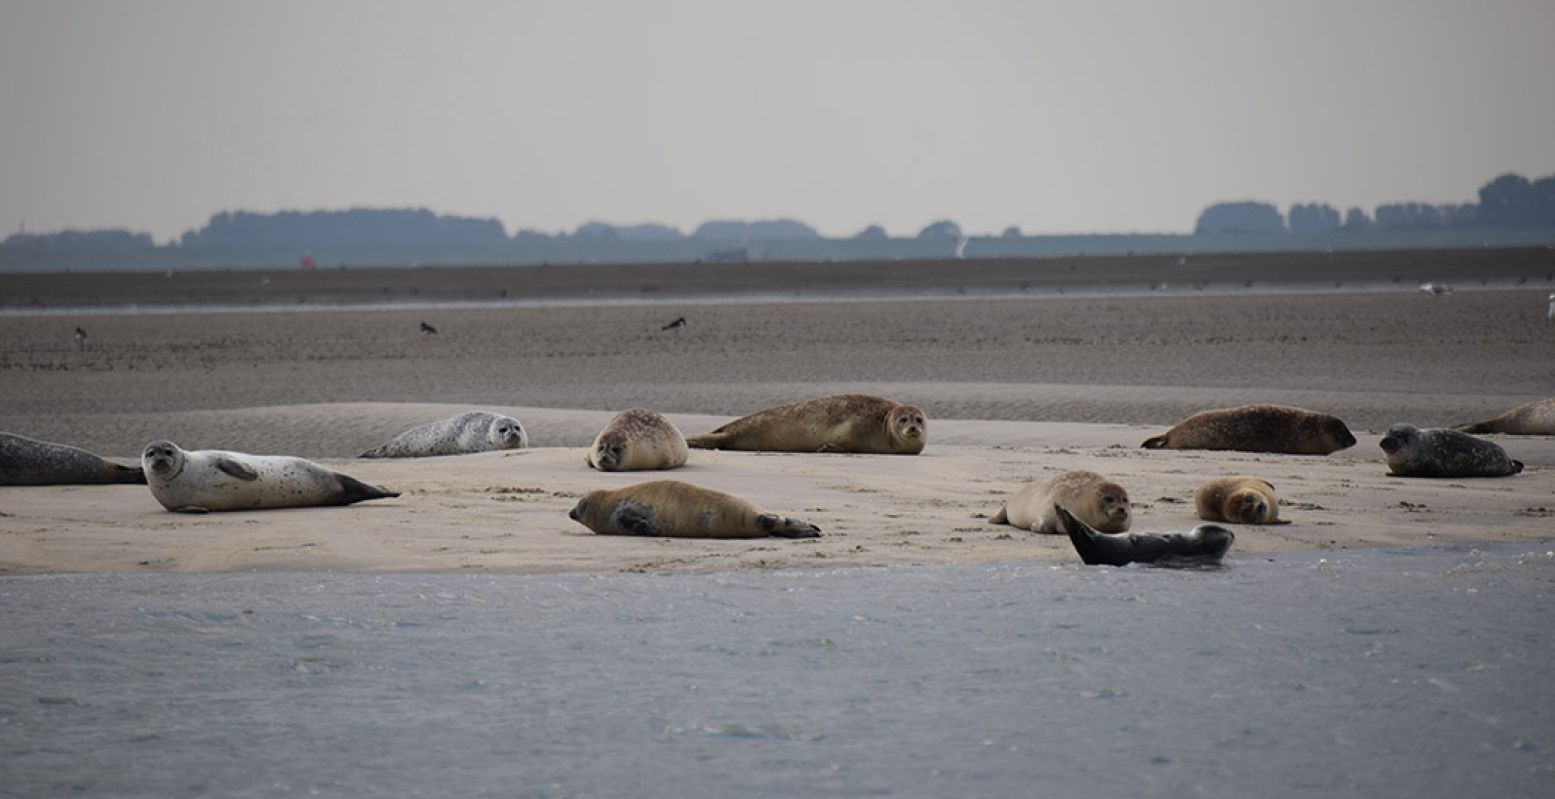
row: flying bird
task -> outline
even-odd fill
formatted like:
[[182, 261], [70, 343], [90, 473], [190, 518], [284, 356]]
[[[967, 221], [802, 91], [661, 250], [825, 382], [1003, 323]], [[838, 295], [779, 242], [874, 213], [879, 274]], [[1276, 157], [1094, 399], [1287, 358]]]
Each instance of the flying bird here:
[[661, 330], [667, 330], [684, 328], [687, 323], [685, 317], [680, 317], [661, 328]]
[[423, 321], [420, 324], [420, 331], [427, 335], [434, 335], [438, 334], [438, 330], [427, 322]]

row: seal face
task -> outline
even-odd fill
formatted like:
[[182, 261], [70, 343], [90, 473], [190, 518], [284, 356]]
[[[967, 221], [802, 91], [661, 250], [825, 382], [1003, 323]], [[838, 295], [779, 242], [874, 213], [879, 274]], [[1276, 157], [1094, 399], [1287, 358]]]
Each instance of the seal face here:
[[569, 513], [569, 517], [598, 534], [698, 538], [755, 538], [769, 536], [808, 538], [822, 535], [818, 527], [800, 520], [765, 512], [746, 500], [721, 492], [678, 481], [660, 480], [614, 489], [600, 489], [588, 492]]
[[1228, 450], [1271, 453], [1325, 455], [1354, 445], [1357, 441], [1344, 423], [1336, 417], [1299, 408], [1276, 405], [1249, 405], [1232, 408], [1203, 411], [1193, 415], [1174, 426], [1167, 433], [1147, 439], [1140, 446], [1149, 448]]
[[42, 441], [10, 433], [0, 433], [0, 485], [131, 484], [144, 484], [146, 479], [141, 469], [113, 463], [94, 454], [72, 446]]
[[1231, 476], [1211, 480], [1198, 487], [1195, 496], [1195, 505], [1199, 517], [1205, 520], [1258, 525], [1284, 524], [1289, 522], [1278, 518], [1278, 497], [1272, 484], [1260, 478], [1251, 476]]
[[757, 451], [866, 453], [881, 454], [919, 454], [927, 439], [927, 418], [921, 409], [876, 396], [861, 394], [844, 394], [793, 403], [768, 409], [730, 422], [708, 434], [690, 437], [687, 444], [693, 448]]
[[1455, 427], [1460, 432], [1475, 434], [1497, 433], [1519, 435], [1555, 435], [1555, 398], [1529, 402], [1515, 407], [1499, 416], [1482, 421]]
[[499, 450], [524, 448], [528, 446], [528, 436], [521, 423], [512, 417], [485, 411], [472, 411], [410, 429], [398, 435], [386, 443], [364, 453], [359, 457], [370, 458], [424, 457], [464, 454]]
[[662, 415], [652, 411], [641, 409], [630, 409], [616, 415], [599, 433], [586, 456], [586, 463], [593, 468], [603, 471], [664, 470], [680, 467], [686, 463], [688, 456], [686, 440], [677, 427]]
[[1394, 424], [1379, 442], [1392, 474], [1399, 476], [1430, 477], [1485, 477], [1508, 476], [1521, 472], [1524, 465], [1510, 457], [1500, 445], [1458, 431], [1442, 428], [1420, 428], [1407, 424]]
[[1130, 528], [1132, 517], [1128, 494], [1122, 487], [1093, 471], [1072, 470], [1025, 485], [989, 519], [990, 523], [1007, 524], [1041, 533], [1062, 533], [1055, 507], [1060, 505], [1074, 509], [1073, 513], [1099, 529], [1109, 532], [1123, 532]]
[[1060, 507], [1057, 511], [1061, 526], [1084, 563], [1090, 565], [1124, 566], [1135, 561], [1162, 566], [1201, 566], [1218, 564], [1235, 540], [1234, 532], [1215, 525], [1200, 525], [1188, 533], [1123, 533], [1111, 534], [1098, 531]]
[[399, 496], [398, 492], [367, 484], [308, 460], [290, 456], [255, 455], [217, 450], [185, 451], [169, 440], [149, 443], [142, 454], [142, 464], [151, 493], [167, 510], [180, 512], [233, 511], [318, 506], [346, 505], [361, 501]]

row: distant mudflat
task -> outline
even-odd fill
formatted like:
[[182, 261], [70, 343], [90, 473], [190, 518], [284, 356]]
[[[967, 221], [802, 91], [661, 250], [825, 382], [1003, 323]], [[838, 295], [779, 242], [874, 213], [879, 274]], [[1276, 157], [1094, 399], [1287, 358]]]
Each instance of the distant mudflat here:
[[1106, 294], [1263, 292], [1386, 289], [1412, 290], [1422, 282], [1450, 283], [1462, 288], [1555, 286], [1555, 254], [1547, 247], [1512, 248], [1278, 253], [812, 262], [601, 264], [288, 269], [228, 269], [0, 275], [0, 311], [150, 308], [279, 308], [357, 306], [422, 306], [454, 303], [501, 306], [740, 301], [769, 302], [839, 299], [1004, 298]]

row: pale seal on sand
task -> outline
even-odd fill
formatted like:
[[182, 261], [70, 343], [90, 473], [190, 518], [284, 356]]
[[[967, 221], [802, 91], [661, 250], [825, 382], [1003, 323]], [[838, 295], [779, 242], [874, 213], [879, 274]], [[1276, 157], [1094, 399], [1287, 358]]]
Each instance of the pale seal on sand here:
[[1511, 458], [1500, 445], [1457, 431], [1444, 428], [1420, 428], [1407, 424], [1394, 424], [1378, 444], [1386, 454], [1386, 460], [1392, 474], [1399, 476], [1430, 477], [1490, 477], [1515, 475], [1523, 470], [1523, 463]]
[[593, 468], [604, 471], [662, 470], [673, 469], [684, 465], [689, 457], [685, 438], [676, 426], [659, 413], [642, 409], [629, 409], [618, 414], [600, 431], [586, 456], [586, 463]]
[[1060, 505], [1069, 508], [1092, 525], [1107, 532], [1122, 532], [1129, 529], [1132, 517], [1128, 494], [1122, 487], [1093, 471], [1073, 470], [1030, 483], [1018, 491], [989, 520], [992, 524], [1007, 524], [1041, 533], [1062, 533], [1054, 507]]
[[1211, 480], [1198, 487], [1195, 496], [1195, 505], [1199, 517], [1204, 520], [1259, 525], [1285, 524], [1289, 522], [1278, 518], [1278, 497], [1272, 484], [1260, 478], [1251, 476], [1229, 476]]
[[1287, 406], [1261, 404], [1198, 412], [1180, 422], [1164, 434], [1146, 439], [1141, 446], [1147, 448], [1226, 450], [1274, 453], [1325, 455], [1354, 445], [1356, 440], [1344, 423], [1334, 416]]
[[729, 422], [710, 433], [689, 438], [688, 445], [693, 448], [758, 451], [917, 454], [923, 450], [927, 435], [926, 415], [919, 408], [876, 396], [860, 394], [843, 394], [778, 406]]
[[10, 433], [0, 433], [0, 485], [124, 484], [145, 484], [146, 479], [141, 469], [113, 463], [85, 450], [66, 445], [42, 441]]
[[1480, 434], [1493, 433], [1525, 435], [1555, 435], [1555, 398], [1529, 402], [1515, 407], [1499, 416], [1482, 421], [1455, 427], [1459, 432]]
[[521, 423], [509, 416], [483, 411], [472, 411], [409, 429], [380, 446], [363, 453], [360, 457], [373, 458], [425, 457], [464, 454], [507, 449], [520, 449], [528, 446], [528, 436]]
[[365, 500], [397, 497], [400, 493], [364, 483], [303, 458], [274, 455], [255, 455], [216, 450], [185, 451], [171, 441], [156, 441], [146, 446], [142, 458], [143, 466], [152, 495], [168, 510], [180, 512], [231, 511], [317, 506], [346, 505]]
[[1234, 532], [1216, 525], [1201, 525], [1186, 533], [1123, 533], [1111, 534], [1098, 531], [1060, 507], [1057, 511], [1060, 523], [1083, 562], [1089, 565], [1123, 566], [1135, 561], [1163, 566], [1211, 565], [1219, 562], [1234, 542]]
[[599, 489], [587, 493], [568, 514], [570, 518], [598, 534], [698, 538], [755, 538], [769, 536], [808, 538], [821, 536], [820, 528], [802, 521], [765, 512], [750, 502], [725, 493], [673, 480], [661, 480], [614, 489]]

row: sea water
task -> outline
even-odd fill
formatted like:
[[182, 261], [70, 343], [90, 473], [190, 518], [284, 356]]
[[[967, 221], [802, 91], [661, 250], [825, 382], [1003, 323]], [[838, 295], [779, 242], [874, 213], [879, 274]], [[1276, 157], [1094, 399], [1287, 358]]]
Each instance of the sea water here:
[[1040, 564], [606, 576], [280, 574], [19, 576], [0, 578], [0, 796], [511, 796], [515, 797], [886, 796], [1546, 796], [1555, 781], [1555, 552], [1546, 544], [1236, 557], [1216, 571]]

